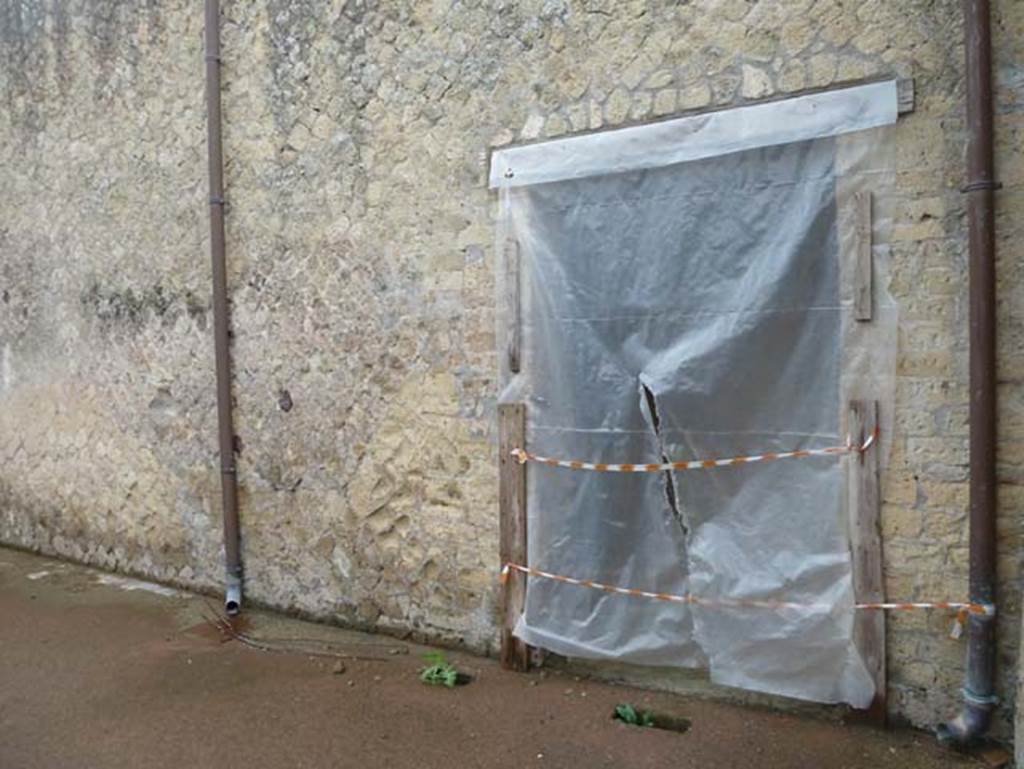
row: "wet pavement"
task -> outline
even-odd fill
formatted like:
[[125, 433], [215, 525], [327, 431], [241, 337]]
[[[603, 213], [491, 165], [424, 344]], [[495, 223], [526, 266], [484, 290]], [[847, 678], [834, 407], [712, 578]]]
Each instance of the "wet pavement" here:
[[[561, 670], [518, 674], [502, 671], [495, 661], [449, 651], [446, 658], [473, 680], [453, 689], [426, 686], [418, 680], [427, 648], [261, 612], [247, 612], [238, 637], [217, 629], [204, 618], [213, 604], [193, 595], [12, 550], [0, 549], [0, 768], [115, 767], [358, 767], [375, 768], [496, 767], [693, 767], [698, 768], [859, 767], [983, 767], [986, 763], [942, 749], [930, 735], [907, 730], [884, 732], [868, 727], [655, 693], [579, 678]], [[616, 705], [628, 702], [685, 732], [628, 726], [611, 718]]]

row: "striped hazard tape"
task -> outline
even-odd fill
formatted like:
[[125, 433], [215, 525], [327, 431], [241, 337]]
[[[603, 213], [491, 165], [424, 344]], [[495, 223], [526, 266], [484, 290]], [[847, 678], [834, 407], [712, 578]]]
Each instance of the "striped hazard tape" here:
[[[564, 576], [513, 563], [507, 563], [502, 567], [501, 578], [502, 585], [506, 583], [511, 572], [516, 571], [529, 576], [542, 578], [568, 584], [591, 588], [609, 593], [691, 605], [719, 608], [750, 608], [779, 610], [786, 609], [830, 611], [833, 607], [825, 604], [813, 604], [772, 600], [716, 598], [707, 599], [692, 594], [678, 595], [620, 587], [593, 581]], [[897, 611], [931, 609], [958, 611], [963, 616], [970, 614], [991, 616], [995, 614], [995, 606], [966, 602], [939, 601], [935, 602], [890, 602], [858, 603], [853, 606], [857, 610], [888, 610]]]
[[561, 460], [532, 454], [521, 448], [514, 448], [510, 454], [522, 465], [529, 461], [550, 466], [576, 470], [629, 473], [638, 472], [656, 472], [690, 470], [734, 466], [782, 459], [860, 453], [867, 451], [878, 439], [880, 429], [876, 428], [860, 447], [850, 441], [844, 446], [761, 454], [721, 459], [702, 459], [663, 463], [634, 463], [624, 464], [594, 463], [571, 460]]

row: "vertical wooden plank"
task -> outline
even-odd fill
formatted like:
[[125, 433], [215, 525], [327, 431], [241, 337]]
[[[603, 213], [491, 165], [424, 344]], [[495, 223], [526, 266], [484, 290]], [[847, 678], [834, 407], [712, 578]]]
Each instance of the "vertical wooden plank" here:
[[509, 370], [513, 373], [519, 373], [521, 365], [521, 323], [522, 319], [521, 298], [520, 249], [518, 241], [510, 237], [505, 244], [506, 287], [507, 303], [507, 357]]
[[856, 262], [854, 270], [854, 309], [855, 319], [859, 321], [867, 321], [872, 319], [872, 292], [873, 270], [872, 247], [872, 194], [865, 191], [856, 194], [854, 198], [856, 209]]
[[[525, 448], [525, 405], [520, 403], [498, 405], [498, 413], [500, 552], [501, 565], [512, 563], [527, 565], [526, 472], [526, 467], [510, 455], [514, 448]], [[512, 634], [513, 628], [524, 610], [526, 583], [526, 576], [518, 572], [510, 572], [506, 579], [503, 594], [503, 622], [501, 640], [500, 660], [504, 668], [525, 672], [530, 666], [530, 647]]]
[[[850, 505], [850, 532], [855, 600], [859, 603], [884, 602], [882, 547], [880, 532], [879, 452], [877, 443], [866, 451], [853, 457], [849, 464], [851, 475], [849, 479]], [[864, 610], [855, 612], [854, 639], [875, 683], [875, 697], [865, 716], [870, 720], [884, 727], [887, 717], [886, 657], [885, 638], [885, 611]], [[848, 429], [853, 441], [860, 446], [874, 432], [878, 423], [878, 401], [856, 400], [849, 403]]]
[[904, 114], [913, 112], [915, 108], [915, 84], [913, 78], [906, 78], [897, 80], [897, 114]]

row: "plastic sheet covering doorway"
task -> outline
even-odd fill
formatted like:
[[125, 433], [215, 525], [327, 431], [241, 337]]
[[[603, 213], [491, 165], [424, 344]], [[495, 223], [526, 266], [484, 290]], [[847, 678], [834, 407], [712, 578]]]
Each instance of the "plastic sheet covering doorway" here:
[[[896, 85], [889, 82], [500, 151], [492, 157], [491, 182], [500, 194], [499, 245], [517, 242], [522, 326], [520, 371], [503, 371], [502, 400], [528, 403], [527, 445], [534, 454], [603, 463], [683, 461], [694, 457], [729, 457], [843, 445], [845, 403], [854, 396], [882, 402], [883, 443], [891, 416], [896, 311], [884, 287], [887, 195], [892, 181], [886, 126], [896, 121]], [[594, 473], [531, 465], [528, 497], [530, 566], [552, 572], [660, 593], [697, 595], [724, 605], [684, 604], [627, 598], [548, 580], [529, 580], [524, 614], [514, 633], [529, 643], [567, 656], [612, 659], [644, 664], [709, 668], [713, 682], [823, 702], [847, 702], [862, 708], [871, 701], [874, 686], [852, 641], [853, 607], [844, 464], [850, 457], [820, 457], [667, 473]], [[870, 325], [853, 321], [850, 252], [854, 250], [851, 196], [864, 189], [876, 196], [876, 313]], [[729, 608], [729, 601], [804, 604], [806, 608]], [[504, 298], [507, 265], [499, 265], [499, 295]]]

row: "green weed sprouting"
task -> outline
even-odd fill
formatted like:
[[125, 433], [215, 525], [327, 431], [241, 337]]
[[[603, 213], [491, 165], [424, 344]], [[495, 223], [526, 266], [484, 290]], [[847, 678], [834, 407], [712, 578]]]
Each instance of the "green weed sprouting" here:
[[430, 685], [440, 685], [449, 688], [454, 688], [458, 682], [459, 674], [456, 668], [448, 662], [443, 653], [436, 650], [423, 655], [424, 660], [429, 664], [420, 671], [420, 680], [424, 683]]
[[614, 717], [628, 724], [643, 727], [654, 727], [654, 716], [648, 711], [638, 711], [631, 703], [623, 703], [615, 706]]

